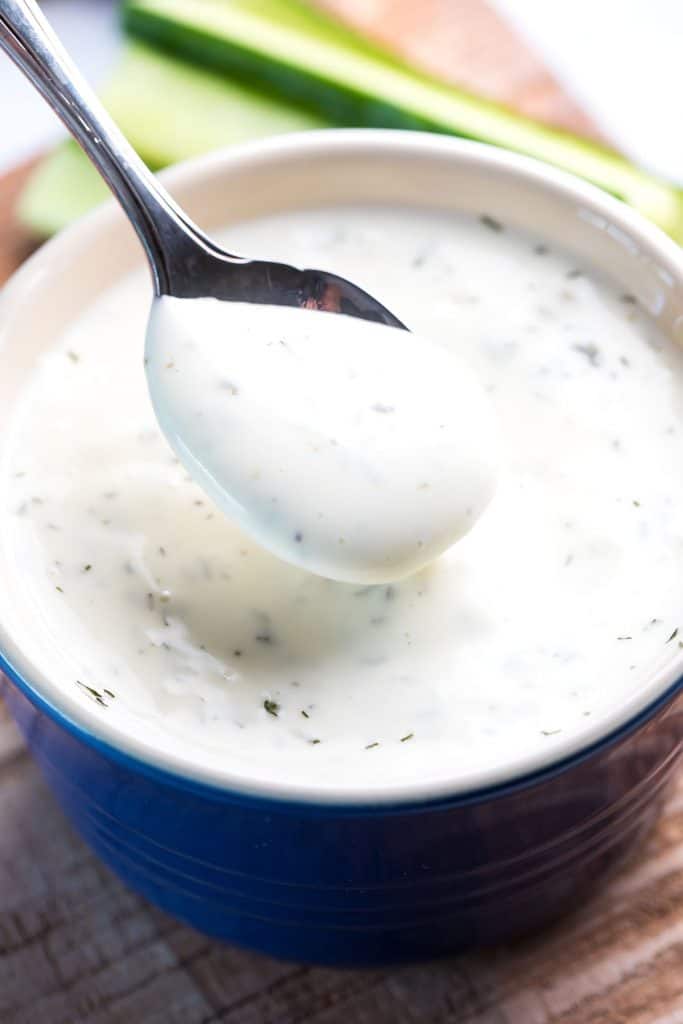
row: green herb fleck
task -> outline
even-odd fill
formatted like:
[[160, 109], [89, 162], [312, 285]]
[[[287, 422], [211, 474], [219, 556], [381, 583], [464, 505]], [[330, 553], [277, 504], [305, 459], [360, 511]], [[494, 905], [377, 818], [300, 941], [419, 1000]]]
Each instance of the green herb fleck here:
[[88, 563], [83, 566], [83, 572], [86, 573], [91, 571], [92, 569], [92, 564]]
[[309, 720], [310, 716], [306, 710], [302, 709], [301, 711], [301, 715], [305, 718]]
[[80, 356], [74, 351], [70, 350], [66, 353], [68, 357], [71, 362], [75, 363], [79, 362]]
[[372, 749], [379, 746], [380, 745], [378, 741], [375, 741], [365, 746], [365, 750]]
[[100, 706], [108, 707], [102, 696], [97, 690], [83, 683], [79, 680], [76, 680], [76, 685]]
[[278, 717], [278, 713], [280, 709], [280, 705], [276, 702], [269, 699], [264, 699], [263, 706], [267, 713], [275, 717]]
[[310, 739], [308, 742], [312, 745], [316, 745], [320, 743], [322, 741], [318, 738], [313, 738], [315, 739]]
[[676, 627], [665, 643], [669, 643], [673, 641], [677, 637], [679, 632], [679, 628], [677, 627]]
[[107, 688], [103, 688], [103, 693], [110, 697], [110, 698], [115, 699], [115, 694]]
[[58, 585], [55, 588], [57, 591], [63, 594], [64, 592], [62, 587]]
[[572, 347], [575, 351], [585, 357], [591, 366], [596, 367], [600, 365], [600, 356], [599, 349], [592, 343], [586, 343], [584, 344], [574, 344]]
[[546, 736], [550, 736], [558, 734], [562, 731], [561, 729], [558, 729], [554, 730], [541, 730], [542, 735]]
[[414, 737], [414, 733], [410, 733], [405, 735], [406, 736], [401, 737], [400, 742], [402, 743], [406, 742], [410, 740]]
[[488, 214], [482, 214], [479, 219], [482, 225], [495, 232], [502, 232], [504, 228], [502, 223]]

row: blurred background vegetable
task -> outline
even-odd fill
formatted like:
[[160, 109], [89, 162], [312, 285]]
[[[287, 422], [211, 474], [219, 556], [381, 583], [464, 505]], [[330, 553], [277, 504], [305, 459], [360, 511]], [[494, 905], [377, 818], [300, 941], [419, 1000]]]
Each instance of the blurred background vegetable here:
[[[603, 144], [596, 129], [562, 92], [543, 80], [547, 75], [519, 41], [510, 46], [499, 19], [482, 0], [376, 0], [372, 4], [356, 0], [124, 0], [119, 10], [126, 41], [117, 65], [101, 91], [111, 112], [146, 161], [155, 169], [226, 144], [282, 132], [330, 125], [417, 128], [470, 137], [529, 154], [579, 174], [633, 205], [674, 237], [683, 238], [683, 197], [678, 187], [638, 167]], [[51, 234], [104, 198], [106, 192], [78, 149], [66, 142], [32, 174], [19, 205], [20, 219], [38, 236]], [[497, 90], [495, 65], [506, 45], [504, 87]], [[474, 31], [459, 31], [457, 14], [467, 18]], [[492, 40], [492, 47], [481, 46], [481, 39]], [[581, 136], [564, 130], [570, 124]]]

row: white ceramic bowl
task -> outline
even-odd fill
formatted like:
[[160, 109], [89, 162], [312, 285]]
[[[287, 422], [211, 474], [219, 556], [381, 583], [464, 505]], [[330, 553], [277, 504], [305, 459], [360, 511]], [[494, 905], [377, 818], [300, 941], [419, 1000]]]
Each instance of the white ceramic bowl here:
[[[317, 791], [315, 782], [293, 787], [286, 778], [268, 783], [197, 767], [182, 750], [161, 754], [153, 745], [115, 731], [104, 715], [94, 714], [40, 672], [12, 635], [12, 571], [0, 560], [0, 665], [12, 681], [9, 701], [68, 812], [106, 860], [137, 887], [169, 909], [211, 932], [296, 957], [360, 963], [420, 955], [509, 934], [513, 921], [494, 909], [507, 906], [516, 928], [536, 923], [556, 912], [631, 843], [651, 818], [651, 810], [681, 746], [681, 685], [683, 654], [597, 725], [509, 768], [482, 771], [464, 781], [452, 778], [365, 791]], [[285, 136], [216, 153], [168, 171], [164, 179], [184, 207], [209, 232], [232, 221], [297, 207], [347, 202], [409, 204], [486, 213], [548, 239], [601, 270], [638, 299], [667, 335], [683, 343], [683, 256], [678, 246], [622, 203], [561, 171], [501, 150], [432, 134], [351, 130]], [[15, 399], [36, 358], [95, 296], [143, 261], [140, 244], [112, 202], [46, 244], [11, 280], [0, 299], [0, 432], [11, 417]], [[331, 864], [325, 859], [321, 836], [334, 837], [339, 859]], [[270, 821], [265, 854], [254, 852], [257, 835], [263, 842], [264, 816]], [[352, 942], [348, 924], [349, 899], [356, 915]], [[591, 833], [589, 824], [597, 814], [605, 826]]]

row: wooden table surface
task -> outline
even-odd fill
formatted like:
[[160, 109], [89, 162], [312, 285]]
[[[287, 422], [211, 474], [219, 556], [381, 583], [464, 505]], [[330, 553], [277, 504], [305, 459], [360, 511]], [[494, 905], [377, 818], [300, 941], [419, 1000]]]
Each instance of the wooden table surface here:
[[[123, 887], [75, 835], [49, 793], [0, 702], [0, 1024], [399, 1024], [683, 1024], [683, 778], [678, 786], [657, 829], [636, 860], [622, 870], [602, 894], [549, 931], [514, 945], [409, 968], [351, 972], [287, 964], [212, 942], [172, 920]], [[321, 0], [439, 73], [539, 117], [588, 133], [594, 130], [533, 57], [478, 0]], [[12, 219], [12, 207], [26, 172], [22, 168], [0, 182], [0, 280], [4, 279], [29, 250], [31, 244]]]

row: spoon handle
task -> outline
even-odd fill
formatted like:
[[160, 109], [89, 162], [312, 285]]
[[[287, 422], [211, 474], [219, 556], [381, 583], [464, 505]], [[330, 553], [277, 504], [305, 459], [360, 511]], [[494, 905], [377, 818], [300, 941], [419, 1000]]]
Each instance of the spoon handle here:
[[191, 241], [191, 248], [206, 241], [155, 178], [125, 138], [73, 63], [34, 0], [0, 0], [0, 45], [45, 98], [92, 161], [122, 206], [142, 242], [150, 264], [156, 294], [170, 294], [174, 268], [171, 264], [171, 253], [175, 262]]

